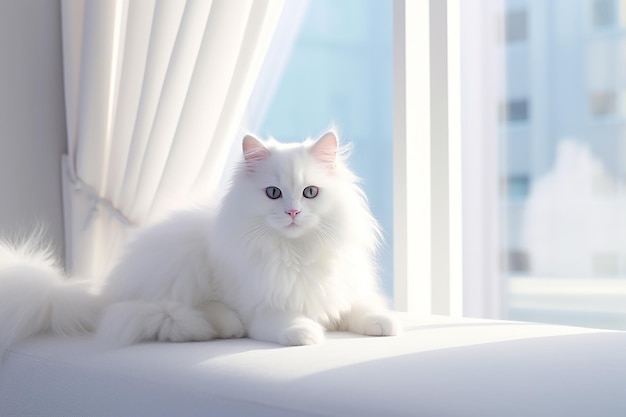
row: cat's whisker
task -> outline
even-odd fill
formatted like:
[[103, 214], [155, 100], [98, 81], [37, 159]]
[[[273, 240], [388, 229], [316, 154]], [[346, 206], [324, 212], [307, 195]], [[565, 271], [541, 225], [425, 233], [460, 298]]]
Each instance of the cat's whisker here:
[[328, 245], [333, 243], [336, 239], [336, 232], [331, 226], [327, 224], [322, 222], [319, 227], [317, 231], [317, 237], [323, 244]]

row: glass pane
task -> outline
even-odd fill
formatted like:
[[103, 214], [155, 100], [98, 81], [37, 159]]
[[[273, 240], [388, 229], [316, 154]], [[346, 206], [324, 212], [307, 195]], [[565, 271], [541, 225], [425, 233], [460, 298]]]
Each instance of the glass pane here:
[[263, 137], [272, 136], [281, 141], [298, 141], [310, 136], [317, 136], [330, 126], [335, 126], [344, 142], [352, 143], [351, 167], [361, 179], [374, 214], [383, 227], [386, 242], [381, 255], [381, 278], [385, 291], [392, 295], [392, 41], [392, 0], [351, 1], [318, 0], [307, 2], [290, 0], [284, 13], [249, 108], [249, 128]]
[[[484, 138], [479, 138], [466, 120], [464, 140], [484, 150], [496, 147], [494, 158], [481, 166], [484, 181], [497, 183], [498, 193], [477, 195], [468, 183], [466, 190], [469, 200], [481, 199], [490, 217], [483, 220], [484, 228], [498, 229], [493, 239], [483, 246], [483, 254], [496, 266], [496, 276], [484, 284], [496, 299], [500, 318], [548, 322], [607, 328], [626, 329], [626, 105], [626, 27], [624, 20], [626, 2], [622, 0], [574, 0], [568, 1], [484, 0], [480, 14], [465, 14], [463, 46], [475, 53], [465, 53], [461, 64], [467, 69], [477, 67], [472, 62], [478, 53], [483, 63], [479, 74], [464, 75], [464, 82], [477, 81], [489, 94], [479, 97], [475, 87], [463, 86], [465, 111], [482, 117]], [[469, 149], [466, 154], [469, 165], [478, 152]], [[475, 230], [466, 241], [480, 239]], [[479, 103], [480, 110], [467, 107]]]

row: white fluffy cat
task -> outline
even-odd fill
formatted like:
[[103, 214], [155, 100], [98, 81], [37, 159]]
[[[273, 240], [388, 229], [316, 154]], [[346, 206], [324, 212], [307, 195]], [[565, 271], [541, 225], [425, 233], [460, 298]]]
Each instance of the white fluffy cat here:
[[288, 345], [314, 344], [323, 341], [325, 330], [345, 330], [366, 335], [394, 335], [401, 329], [378, 288], [376, 258], [380, 232], [355, 177], [347, 167], [333, 131], [318, 139], [296, 144], [264, 143], [249, 135], [243, 139], [243, 157], [221, 202], [216, 209], [201, 208], [173, 213], [167, 220], [141, 230], [129, 244], [101, 288], [93, 288], [89, 282], [66, 278], [45, 251], [33, 249], [32, 242], [15, 248], [5, 244], [0, 247], [0, 350], [20, 339], [46, 329], [61, 333], [73, 333], [93, 330], [108, 344], [123, 345], [145, 340], [186, 341], [247, 336], [256, 339]]

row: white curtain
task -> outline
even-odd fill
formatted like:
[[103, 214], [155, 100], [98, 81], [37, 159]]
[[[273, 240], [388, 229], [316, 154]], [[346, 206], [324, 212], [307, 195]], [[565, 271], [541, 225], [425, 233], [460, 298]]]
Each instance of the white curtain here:
[[68, 153], [63, 163], [67, 267], [73, 274], [100, 277], [132, 228], [142, 226], [158, 219], [169, 210], [187, 202], [209, 197], [214, 194], [219, 183], [230, 146], [238, 131], [249, 98], [283, 6], [282, 0], [62, 0], [66, 111], [68, 134]]

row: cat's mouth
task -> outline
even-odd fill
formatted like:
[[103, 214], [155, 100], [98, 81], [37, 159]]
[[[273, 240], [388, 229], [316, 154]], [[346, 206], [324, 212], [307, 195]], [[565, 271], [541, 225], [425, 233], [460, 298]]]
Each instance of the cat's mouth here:
[[294, 219], [287, 218], [281, 217], [282, 218], [273, 217], [269, 219], [268, 218], [268, 222], [275, 231], [279, 233], [288, 238], [299, 238], [308, 231], [311, 227], [311, 222], [307, 219], [298, 217]]
[[292, 222], [282, 227], [282, 232], [285, 237], [292, 238], [298, 238], [302, 236], [306, 229], [300, 224], [294, 221], [292, 221]]

